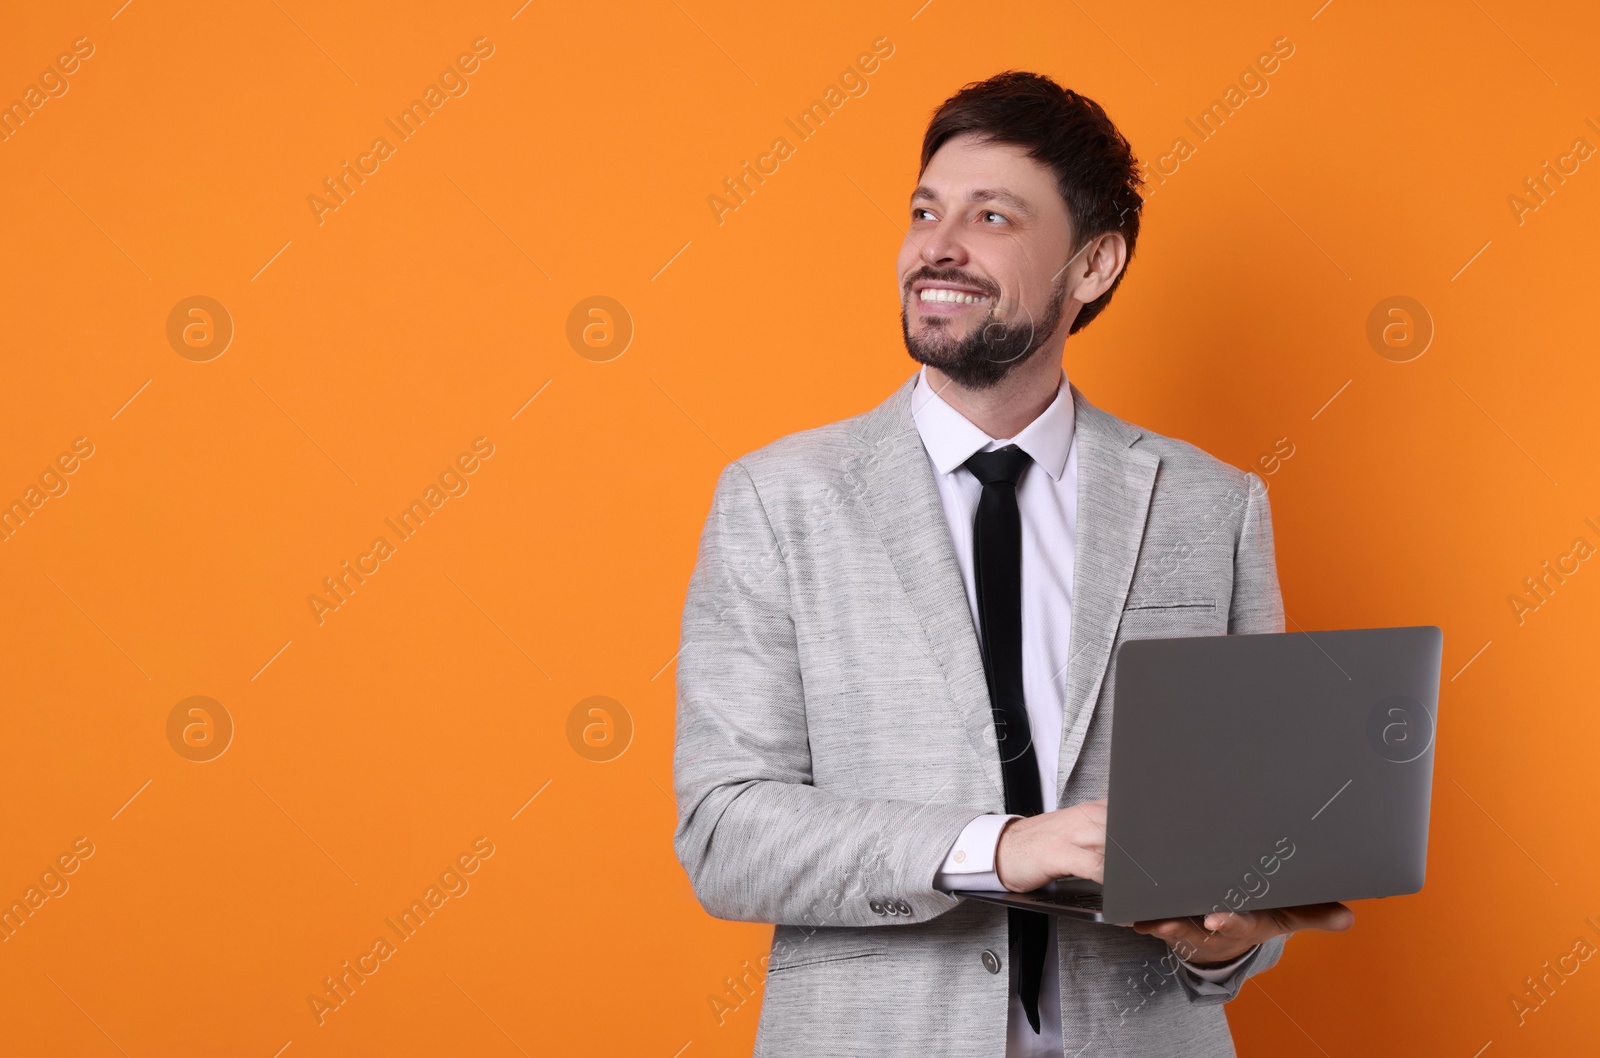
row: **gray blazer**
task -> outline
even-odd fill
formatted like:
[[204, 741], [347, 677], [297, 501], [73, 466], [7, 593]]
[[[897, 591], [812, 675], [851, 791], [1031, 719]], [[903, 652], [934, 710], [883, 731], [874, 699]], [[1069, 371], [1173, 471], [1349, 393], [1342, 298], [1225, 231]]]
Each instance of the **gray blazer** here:
[[[932, 471], [910, 412], [914, 373], [892, 396], [867, 413], [782, 438], [726, 466], [719, 476], [687, 593], [678, 663], [675, 850], [704, 909], [719, 918], [775, 923], [755, 1053], [776, 1058], [1005, 1057], [1008, 997], [1007, 913], [999, 906], [952, 897], [932, 887], [935, 873], [959, 832], [975, 814], [1004, 811], [1002, 780], [980, 647]], [[1077, 546], [1058, 789], [1062, 806], [1106, 796], [1113, 697], [1107, 659], [1124, 639], [1284, 630], [1268, 505], [1261, 479], [1220, 462], [1191, 445], [1134, 427], [1095, 407], [1073, 386], [1079, 464]], [[1198, 996], [1161, 941], [1124, 928], [1063, 919], [1058, 928], [1064, 1053], [1084, 1056], [1227, 1056], [1235, 1053], [1221, 1003], [1280, 957], [1281, 938], [1262, 946], [1222, 996]]]

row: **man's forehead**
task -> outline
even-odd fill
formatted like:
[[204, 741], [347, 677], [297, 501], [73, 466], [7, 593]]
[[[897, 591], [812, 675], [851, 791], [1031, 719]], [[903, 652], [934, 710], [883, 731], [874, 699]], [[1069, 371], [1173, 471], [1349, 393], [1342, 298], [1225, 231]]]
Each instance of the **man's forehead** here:
[[1055, 189], [1055, 179], [1047, 166], [1028, 155], [1025, 148], [1015, 144], [984, 141], [968, 134], [949, 140], [935, 152], [912, 194], [912, 199], [964, 198], [973, 201], [1010, 201], [1014, 204], [1045, 204], [1039, 199]]

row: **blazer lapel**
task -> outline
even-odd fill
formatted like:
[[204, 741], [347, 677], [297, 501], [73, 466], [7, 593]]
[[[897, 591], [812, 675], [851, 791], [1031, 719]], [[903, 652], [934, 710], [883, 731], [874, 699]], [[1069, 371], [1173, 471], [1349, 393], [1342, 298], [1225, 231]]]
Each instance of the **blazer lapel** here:
[[917, 377], [914, 373], [890, 398], [862, 417], [856, 436], [861, 445], [843, 469], [851, 491], [859, 491], [920, 622], [985, 776], [1003, 803], [1003, 787], [980, 643], [931, 466], [913, 420], [910, 399]]
[[1078, 447], [1077, 517], [1068, 665], [1057, 781], [1058, 804], [1077, 761], [1105, 675], [1143, 537], [1159, 457], [1152, 452], [1131, 448], [1140, 431], [1090, 404], [1073, 385], [1075, 420], [1074, 445]]

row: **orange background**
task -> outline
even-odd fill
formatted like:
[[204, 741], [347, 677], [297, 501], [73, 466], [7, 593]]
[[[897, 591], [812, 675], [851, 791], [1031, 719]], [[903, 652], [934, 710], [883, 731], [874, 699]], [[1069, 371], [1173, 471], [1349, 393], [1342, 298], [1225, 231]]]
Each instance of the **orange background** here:
[[[1593, 4], [1303, 2], [1201, 5], [850, 3], [782, 8], [699, 0], [612, 4], [101, 3], [10, 11], [0, 43], [0, 101], [20, 96], [79, 37], [95, 51], [0, 148], [5, 359], [0, 399], [0, 500], [18, 499], [81, 436], [94, 452], [0, 549], [5, 766], [0, 769], [0, 903], [20, 899], [80, 836], [96, 850], [0, 949], [0, 1053], [39, 1055], [749, 1054], [757, 1004], [716, 1019], [707, 1000], [767, 950], [769, 927], [714, 921], [700, 910], [671, 851], [674, 659], [684, 592], [716, 475], [728, 461], [782, 435], [872, 408], [915, 369], [901, 345], [893, 269], [926, 118], [959, 85], [1010, 67], [1042, 71], [1102, 102], [1152, 168], [1181, 136], [1195, 149], [1150, 196], [1139, 252], [1109, 311], [1067, 345], [1068, 374], [1101, 407], [1247, 467], [1286, 437], [1294, 451], [1269, 477], [1288, 616], [1305, 629], [1437, 622], [1447, 634], [1429, 883], [1420, 896], [1361, 905], [1351, 934], [1302, 936], [1228, 1008], [1243, 1055], [1560, 1055], [1590, 1048], [1600, 1008], [1600, 964], [1586, 964], [1520, 1026], [1508, 1000], [1598, 922], [1594, 696], [1600, 572], [1578, 571], [1519, 626], [1506, 599], [1600, 520], [1593, 304], [1600, 159], [1587, 161], [1521, 222], [1507, 199], [1600, 121]], [[320, 625], [307, 601], [480, 436], [495, 447], [453, 498]], [[895, 46], [868, 83], [720, 225], [707, 201], [881, 36]], [[321, 224], [307, 201], [479, 37], [495, 48], [468, 82]], [[496, 852], [320, 1026], [306, 1000], [482, 836]], [[1422, 356], [1396, 363], [1367, 342], [1368, 313], [1394, 294], [1420, 300], [1437, 330]], [[167, 342], [168, 314], [193, 294], [220, 301], [236, 330], [223, 355], [196, 363]], [[197, 764], [168, 742], [168, 714], [195, 694], [220, 702], [236, 728], [225, 754]], [[616, 700], [634, 728], [625, 753], [596, 763], [568, 735], [573, 708], [596, 694]], [[635, 329], [628, 348], [581, 355], [566, 338], [573, 306], [596, 294], [620, 301]], [[1295, 52], [1208, 141], [1186, 126], [1280, 36]]]

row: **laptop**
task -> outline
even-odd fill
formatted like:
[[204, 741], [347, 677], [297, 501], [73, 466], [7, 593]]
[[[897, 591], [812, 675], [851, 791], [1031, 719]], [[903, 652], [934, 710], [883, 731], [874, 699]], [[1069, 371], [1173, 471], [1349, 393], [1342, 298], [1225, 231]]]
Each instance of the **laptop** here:
[[1115, 654], [1104, 885], [1069, 877], [1028, 893], [959, 889], [951, 895], [1114, 924], [1410, 894], [1424, 885], [1442, 643], [1438, 626], [1129, 640]]

